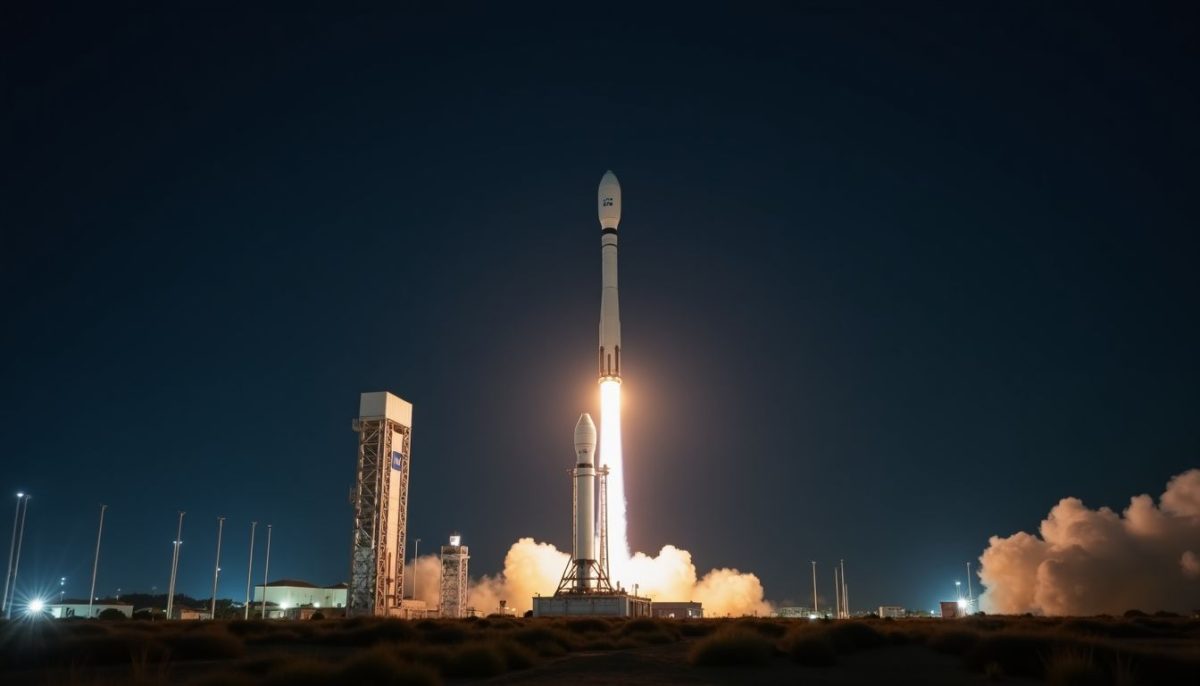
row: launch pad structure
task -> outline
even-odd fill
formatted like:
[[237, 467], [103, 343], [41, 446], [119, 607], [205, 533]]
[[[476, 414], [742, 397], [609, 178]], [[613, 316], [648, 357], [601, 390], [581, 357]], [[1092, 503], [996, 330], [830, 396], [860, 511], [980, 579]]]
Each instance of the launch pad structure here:
[[352, 494], [354, 521], [350, 576], [347, 600], [347, 616], [405, 616], [405, 602], [403, 598], [407, 525], [407, 511], [411, 450], [412, 404], [388, 392], [361, 393], [359, 417], [352, 424], [359, 437], [355, 488]]
[[[570, 470], [573, 486], [573, 538], [572, 553], [553, 596], [533, 598], [533, 616], [590, 616], [635, 617], [651, 616], [651, 604], [649, 599], [630, 594], [612, 585], [610, 578], [608, 543], [607, 489], [608, 467], [594, 467], [596, 431], [590, 416], [585, 413], [580, 418], [575, 430], [576, 466]], [[595, 529], [598, 524], [598, 536]]]

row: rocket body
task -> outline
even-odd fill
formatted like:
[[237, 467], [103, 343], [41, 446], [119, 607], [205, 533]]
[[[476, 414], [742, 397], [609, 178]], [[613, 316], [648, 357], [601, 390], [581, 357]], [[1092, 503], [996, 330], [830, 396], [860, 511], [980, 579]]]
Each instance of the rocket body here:
[[598, 216], [602, 230], [601, 242], [602, 248], [602, 279], [601, 316], [599, 330], [599, 379], [619, 379], [621, 375], [621, 343], [618, 292], [617, 262], [618, 254], [618, 227], [621, 215], [621, 189], [617, 177], [608, 170], [601, 179], [598, 190]]
[[595, 516], [596, 473], [594, 458], [597, 441], [597, 430], [589, 414], [582, 413], [577, 423], [574, 435], [576, 458], [576, 465], [573, 471], [575, 494], [574, 550], [573, 555], [579, 577], [577, 581], [577, 590], [585, 591], [594, 585], [592, 577], [592, 562], [596, 561]]

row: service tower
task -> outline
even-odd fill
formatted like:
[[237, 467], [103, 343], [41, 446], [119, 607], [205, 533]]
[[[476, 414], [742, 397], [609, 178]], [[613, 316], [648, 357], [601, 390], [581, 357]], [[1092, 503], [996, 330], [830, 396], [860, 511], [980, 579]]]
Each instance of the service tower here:
[[461, 536], [457, 533], [450, 536], [448, 545], [442, 545], [440, 552], [441, 573], [440, 586], [440, 613], [442, 618], [462, 618], [468, 616], [467, 599], [467, 590], [469, 582], [468, 569], [469, 551], [467, 546], [462, 545]]
[[354, 522], [350, 580], [347, 601], [347, 615], [404, 616], [403, 599], [412, 416], [413, 405], [388, 392], [362, 393], [360, 400], [360, 414], [352, 425], [359, 436], [356, 483], [353, 493]]

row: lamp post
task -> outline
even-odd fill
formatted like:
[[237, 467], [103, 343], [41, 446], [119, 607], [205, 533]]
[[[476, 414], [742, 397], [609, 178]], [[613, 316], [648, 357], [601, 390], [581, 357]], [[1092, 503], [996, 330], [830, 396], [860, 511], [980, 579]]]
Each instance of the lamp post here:
[[23, 534], [27, 517], [28, 503], [31, 496], [27, 494], [19, 494], [19, 498], [23, 497], [23, 501], [19, 501], [18, 509], [20, 522], [16, 540], [16, 551], [11, 570], [11, 589], [6, 589], [7, 605], [7, 617], [11, 619], [13, 603], [15, 603], [19, 564], [23, 545]]
[[967, 600], [968, 604], [968, 610], [973, 613], [975, 611], [973, 593], [973, 588], [971, 576], [971, 564], [969, 560], [966, 564], [967, 570], [968, 594]]
[[13, 563], [16, 546], [17, 532], [18, 522], [25, 495], [23, 492], [17, 492], [17, 504], [14, 516], [13, 528], [10, 543], [10, 554], [8, 562], [2, 604], [0, 604], [0, 616], [6, 615], [7, 611], [10, 584], [12, 575]]
[[267, 598], [267, 588], [269, 569], [269, 559], [271, 543], [272, 525], [268, 524], [268, 531], [264, 569], [264, 584], [261, 613], [260, 618], [265, 618]]
[[819, 614], [817, 596], [817, 583], [816, 562], [812, 560], [812, 574], [813, 596], [813, 611], [814, 615]]
[[244, 608], [244, 619], [248, 619], [251, 599], [251, 584], [253, 564], [254, 544], [255, 532], [257, 521], [252, 521], [249, 551], [249, 558], [246, 588], [246, 598]]
[[223, 529], [223, 524], [226, 517], [218, 516], [218, 535], [214, 568], [214, 575], [210, 613], [210, 619], [216, 620], [215, 612], [217, 588], [220, 569], [220, 557]]
[[417, 561], [419, 557], [419, 546], [421, 539], [416, 537], [414, 545], [413, 583], [413, 592], [412, 596], [414, 600], [416, 600], [417, 594]]
[[95, 589], [102, 534], [104, 521], [104, 517], [107, 506], [105, 504], [101, 504], [100, 516], [98, 532], [94, 558], [93, 570], [89, 595], [89, 602], [88, 617], [93, 618], [93, 604], [95, 597]]
[[171, 574], [169, 584], [166, 608], [166, 617], [169, 621], [172, 617], [173, 605], [177, 575], [178, 561], [180, 556], [182, 524], [185, 512], [180, 511], [178, 521], [177, 536], [174, 542], [174, 547]]

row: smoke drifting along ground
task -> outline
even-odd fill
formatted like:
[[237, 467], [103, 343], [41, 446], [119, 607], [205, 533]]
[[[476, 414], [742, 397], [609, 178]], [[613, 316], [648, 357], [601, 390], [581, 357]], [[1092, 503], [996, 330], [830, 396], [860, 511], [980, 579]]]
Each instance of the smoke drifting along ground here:
[[[703, 603], [706, 616], [769, 614], [772, 606], [764, 600], [763, 586], [755, 575], [732, 569], [715, 569], [699, 579], [689, 552], [667, 545], [654, 558], [638, 552], [628, 561], [630, 578], [620, 580], [630, 590], [635, 582], [640, 594], [659, 601], [695, 601]], [[507, 601], [507, 606], [520, 613], [531, 609], [534, 595], [553, 595], [569, 558], [568, 554], [549, 544], [536, 542], [530, 538], [522, 538], [512, 546], [506, 556], [503, 573], [493, 577], [485, 576], [474, 582], [469, 590], [468, 605], [483, 613], [497, 612], [501, 600]], [[419, 559], [416, 567], [417, 597], [433, 606], [438, 606], [439, 567], [436, 556], [426, 556]]]
[[1200, 469], [1193, 469], [1171, 478], [1157, 506], [1151, 496], [1143, 494], [1131, 498], [1130, 504], [1121, 515], [1106, 507], [1092, 510], [1075, 497], [1063, 498], [1040, 525], [1040, 536], [1020, 532], [1006, 538], [994, 536], [981, 557], [980, 577], [987, 589], [981, 596], [981, 609], [995, 613], [1039, 613], [1049, 615], [1118, 614], [1129, 609], [1187, 612], [1200, 607]]

